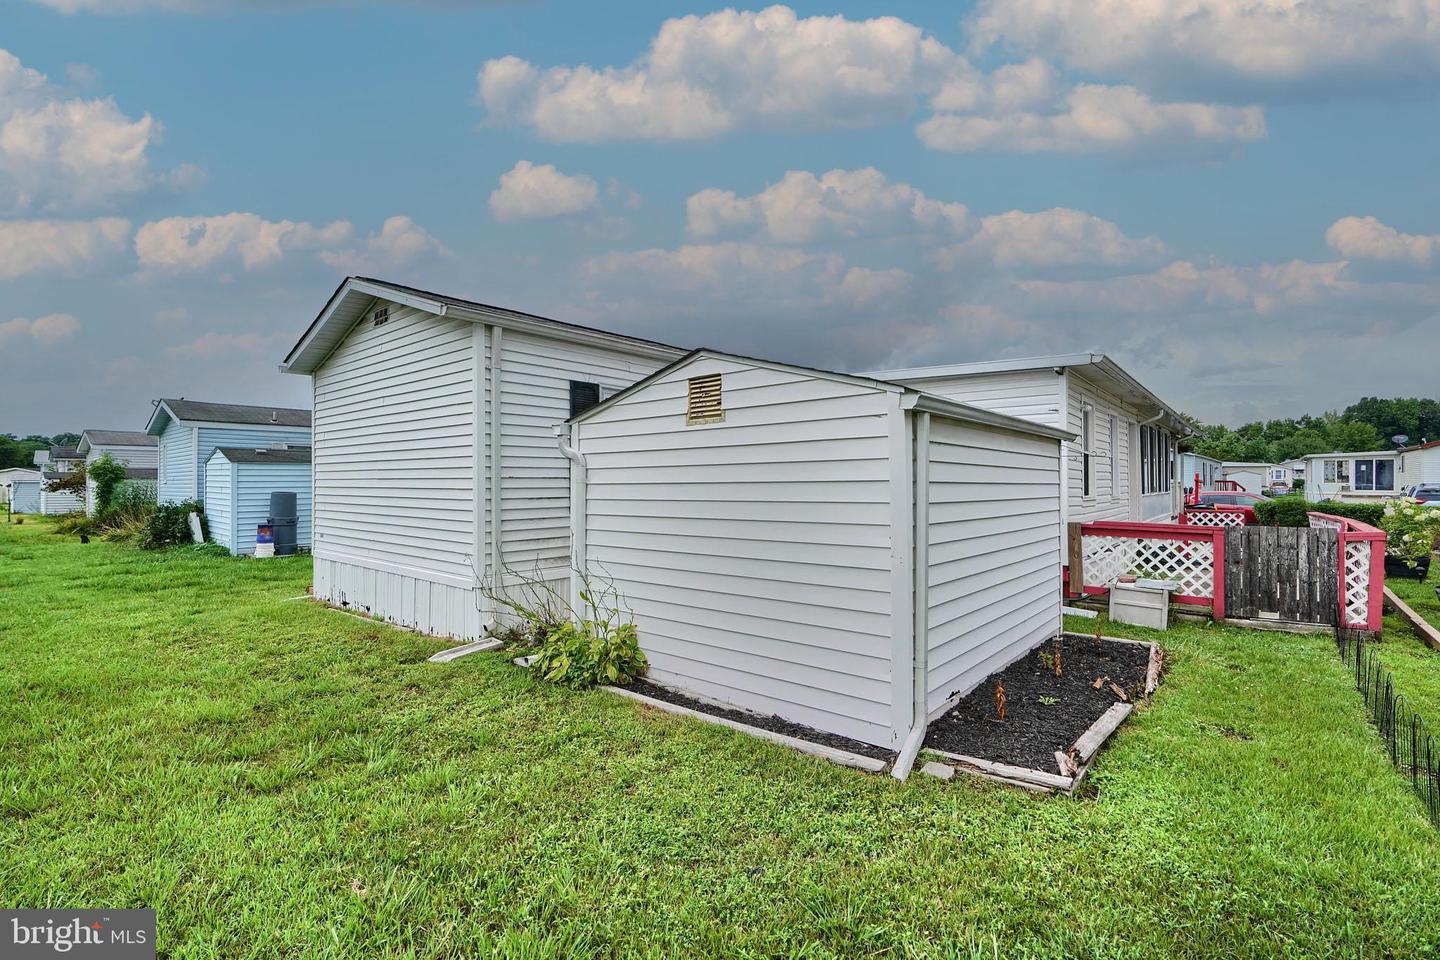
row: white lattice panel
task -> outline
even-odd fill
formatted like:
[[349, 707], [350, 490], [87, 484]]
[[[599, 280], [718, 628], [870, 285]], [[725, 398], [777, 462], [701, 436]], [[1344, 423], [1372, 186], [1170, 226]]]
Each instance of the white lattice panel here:
[[1109, 587], [1126, 573], [1138, 573], [1176, 581], [1180, 585], [1176, 595], [1213, 598], [1214, 588], [1214, 548], [1210, 540], [1147, 539], [1089, 535], [1082, 537], [1082, 557], [1085, 585]]
[[1199, 511], [1186, 513], [1186, 523], [1193, 526], [1224, 527], [1236, 527], [1243, 526], [1245, 522], [1245, 517], [1243, 513], [1236, 511]]
[[1338, 521], [1325, 518], [1311, 516], [1309, 519], [1310, 528], [1339, 530], [1342, 524]]
[[1364, 627], [1368, 624], [1371, 542], [1362, 540], [1346, 542], [1344, 561], [1344, 581], [1345, 589], [1343, 606], [1347, 625]]

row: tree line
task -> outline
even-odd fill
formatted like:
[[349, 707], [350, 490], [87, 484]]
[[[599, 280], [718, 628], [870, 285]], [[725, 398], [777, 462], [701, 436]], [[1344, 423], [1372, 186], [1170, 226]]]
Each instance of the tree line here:
[[1190, 441], [1190, 448], [1202, 455], [1225, 461], [1276, 463], [1315, 453], [1387, 450], [1398, 445], [1392, 438], [1403, 436], [1408, 444], [1440, 439], [1440, 402], [1434, 399], [1365, 397], [1341, 412], [1252, 422], [1234, 429], [1221, 425], [1196, 424], [1199, 434]]
[[76, 446], [81, 436], [77, 433], [61, 433], [53, 436], [31, 435], [20, 438], [13, 434], [0, 434], [0, 469], [15, 467], [34, 468], [33, 455], [35, 451], [49, 449], [53, 446]]

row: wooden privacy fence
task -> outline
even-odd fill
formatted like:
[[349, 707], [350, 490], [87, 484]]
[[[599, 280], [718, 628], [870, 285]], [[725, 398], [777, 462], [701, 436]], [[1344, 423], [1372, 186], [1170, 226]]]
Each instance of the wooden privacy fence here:
[[1209, 609], [1214, 619], [1266, 617], [1373, 631], [1380, 630], [1385, 533], [1373, 527], [1345, 518], [1312, 512], [1310, 529], [1105, 521], [1069, 525], [1066, 585], [1068, 596], [1107, 595], [1111, 585], [1126, 573], [1175, 581], [1179, 587], [1171, 596], [1175, 602]]

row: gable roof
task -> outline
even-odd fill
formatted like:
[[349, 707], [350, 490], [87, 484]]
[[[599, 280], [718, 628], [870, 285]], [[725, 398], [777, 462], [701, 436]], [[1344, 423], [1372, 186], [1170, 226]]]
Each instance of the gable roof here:
[[1424, 442], [1400, 448], [1399, 452], [1413, 452], [1432, 448], [1440, 446], [1440, 440]]
[[670, 359], [683, 353], [681, 348], [645, 339], [601, 330], [367, 277], [349, 276], [341, 283], [280, 364], [280, 372], [308, 374], [317, 369], [378, 300], [412, 307], [439, 316], [453, 316], [477, 322], [490, 323], [578, 341], [626, 348], [660, 359]]
[[54, 462], [58, 460], [82, 460], [84, 458], [80, 451], [74, 447], [64, 446], [52, 446], [49, 451], [50, 462]]
[[997, 373], [1053, 369], [1058, 372], [1071, 369], [1141, 406], [1153, 407], [1158, 414], [1167, 418], [1172, 431], [1181, 437], [1193, 434], [1195, 430], [1176, 409], [1172, 408], [1104, 353], [1083, 353], [871, 371], [866, 375], [904, 383], [934, 379], [941, 379]]
[[311, 412], [307, 409], [197, 401], [180, 398], [158, 400], [146, 428], [148, 434], [156, 436], [163, 431], [167, 419], [180, 423], [214, 423], [265, 426], [310, 428], [312, 424]]
[[987, 410], [919, 391], [905, 385], [882, 380], [860, 374], [846, 374], [798, 365], [749, 357], [706, 348], [699, 348], [569, 419], [569, 423], [580, 422], [661, 378], [681, 369], [702, 358], [712, 358], [752, 364], [778, 370], [803, 373], [815, 377], [854, 384], [901, 395], [904, 407], [964, 421], [1060, 440], [1074, 440], [1076, 434], [1020, 418]]
[[221, 455], [231, 463], [262, 464], [309, 464], [311, 460], [311, 446], [291, 446], [283, 448], [230, 447], [216, 447], [211, 456]]
[[77, 452], [84, 453], [98, 446], [156, 446], [158, 442], [157, 438], [142, 431], [92, 430], [83, 431]]

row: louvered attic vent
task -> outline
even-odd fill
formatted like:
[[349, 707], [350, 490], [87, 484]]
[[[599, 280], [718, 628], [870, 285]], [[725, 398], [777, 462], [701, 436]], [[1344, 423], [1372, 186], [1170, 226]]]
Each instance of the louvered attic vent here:
[[700, 424], [720, 422], [724, 420], [724, 411], [722, 405], [721, 375], [719, 373], [689, 378], [688, 383], [688, 402], [686, 424]]
[[389, 306], [383, 306], [375, 310], [372, 315], [372, 325], [377, 327], [385, 323], [389, 318]]

